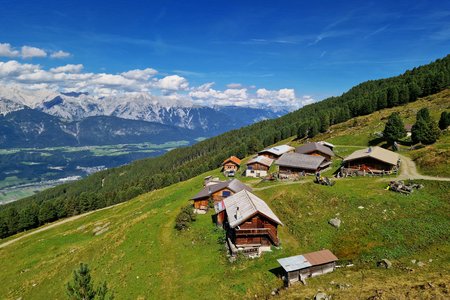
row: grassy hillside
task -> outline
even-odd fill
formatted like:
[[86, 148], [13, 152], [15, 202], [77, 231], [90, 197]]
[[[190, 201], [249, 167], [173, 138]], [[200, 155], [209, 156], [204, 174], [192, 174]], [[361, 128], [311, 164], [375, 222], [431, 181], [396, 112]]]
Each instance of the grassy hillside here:
[[[278, 267], [276, 258], [329, 247], [343, 261], [352, 261], [355, 267], [338, 269], [335, 273], [311, 280], [307, 287], [298, 286], [283, 292], [284, 296], [312, 296], [318, 288], [331, 288], [331, 292], [342, 299], [357, 292], [369, 296], [376, 289], [384, 289], [387, 277], [397, 287], [424, 284], [430, 281], [436, 284], [450, 280], [450, 275], [441, 271], [449, 268], [450, 250], [447, 238], [450, 221], [446, 213], [450, 210], [447, 194], [450, 183], [425, 182], [425, 189], [410, 196], [401, 195], [384, 190], [385, 182], [367, 178], [340, 180], [333, 188], [316, 185], [307, 180], [293, 184], [257, 185], [256, 194], [266, 200], [285, 224], [280, 231], [282, 247], [256, 260], [240, 260], [236, 263], [228, 263], [221, 238], [224, 233], [213, 226], [209, 215], [200, 216], [189, 231], [179, 233], [173, 227], [177, 212], [201, 186], [203, 176], [140, 196], [131, 201], [25, 238], [0, 250], [0, 257], [3, 263], [0, 279], [3, 283], [0, 287], [0, 298], [65, 299], [64, 283], [70, 280], [72, 271], [79, 262], [87, 262], [92, 268], [95, 281], [106, 280], [115, 291], [118, 299], [231, 298], [250, 298], [268, 295], [273, 288], [282, 286], [282, 282], [270, 271]], [[375, 262], [382, 257], [391, 259], [395, 266], [392, 270], [376, 269]], [[327, 224], [328, 219], [338, 214], [344, 223], [337, 230]], [[332, 281], [350, 284], [353, 286], [343, 291], [328, 283]], [[427, 263], [420, 269], [411, 263], [413, 258]], [[92, 234], [96, 227], [109, 228], [106, 232], [99, 235]], [[405, 268], [414, 268], [414, 281]]]
[[0, 237], [6, 237], [28, 229], [35, 228], [48, 222], [126, 201], [140, 194], [170, 185], [193, 177], [219, 166], [223, 159], [231, 155], [246, 156], [289, 137], [294, 135], [314, 137], [320, 132], [326, 132], [329, 126], [342, 123], [355, 117], [364, 116], [389, 107], [401, 107], [414, 102], [419, 98], [435, 94], [450, 87], [450, 54], [429, 64], [412, 69], [398, 76], [384, 79], [367, 81], [356, 86], [340, 96], [328, 98], [322, 101], [308, 105], [277, 119], [263, 121], [200, 142], [192, 146], [173, 150], [159, 157], [135, 162], [125, 166], [96, 173], [82, 180], [49, 189], [30, 197], [6, 205], [0, 208]]
[[[0, 249], [0, 258], [3, 263], [0, 278], [0, 298], [11, 299], [65, 299], [65, 283], [71, 279], [71, 272], [81, 262], [88, 263], [93, 271], [93, 277], [96, 282], [106, 280], [115, 292], [118, 299], [133, 299], [252, 298], [269, 296], [272, 290], [283, 285], [282, 281], [275, 275], [278, 267], [277, 258], [328, 248], [340, 258], [342, 264], [353, 263], [354, 267], [343, 267], [330, 274], [309, 280], [307, 286], [299, 285], [281, 291], [281, 297], [295, 299], [313, 296], [319, 289], [334, 295], [335, 299], [347, 299], [359, 294], [362, 299], [372, 296], [382, 289], [385, 298], [429, 298], [433, 295], [444, 298], [450, 278], [450, 245], [448, 241], [450, 222], [448, 215], [450, 204], [448, 200], [449, 182], [424, 181], [425, 188], [409, 196], [400, 195], [384, 189], [389, 178], [350, 178], [338, 180], [335, 186], [327, 187], [313, 184], [311, 178], [292, 183], [261, 183], [256, 179], [238, 177], [254, 188], [256, 194], [265, 200], [286, 225], [280, 228], [281, 247], [254, 260], [241, 259], [234, 263], [228, 262], [223, 242], [223, 231], [212, 226], [210, 214], [199, 216], [189, 231], [179, 232], [174, 229], [175, 218], [179, 211], [201, 187], [203, 177], [209, 174], [222, 177], [218, 169], [183, 182], [142, 195], [126, 203], [88, 215], [43, 232], [37, 233]], [[349, 129], [339, 125], [329, 128], [333, 132], [317, 136], [318, 140], [327, 138], [338, 145], [337, 152], [343, 156], [366, 144], [362, 141], [375, 131], [383, 129], [380, 119], [386, 118], [394, 109], [387, 110], [357, 119], [357, 124]], [[435, 96], [409, 104], [400, 112], [413, 114], [420, 108], [427, 105], [436, 117], [438, 112], [448, 107], [448, 91]], [[389, 258], [395, 266], [388, 270], [376, 268], [376, 262], [383, 258]], [[328, 219], [338, 215], [343, 224], [337, 230], [326, 223]], [[432, 147], [448, 151], [448, 136], [444, 136]], [[425, 265], [420, 267], [411, 260], [422, 261]], [[102, 229], [107, 230], [98, 236], [94, 234]], [[290, 138], [279, 143], [294, 140]]]

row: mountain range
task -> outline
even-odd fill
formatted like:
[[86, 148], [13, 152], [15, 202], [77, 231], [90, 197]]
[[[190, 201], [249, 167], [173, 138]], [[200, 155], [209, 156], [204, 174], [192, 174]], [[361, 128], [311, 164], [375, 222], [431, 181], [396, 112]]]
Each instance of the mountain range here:
[[154, 96], [147, 93], [137, 93], [106, 97], [97, 97], [81, 92], [70, 92], [66, 93], [43, 89], [39, 90], [30, 90], [17, 86], [2, 85], [0, 89], [0, 147], [8, 148], [13, 147], [39, 147], [60, 146], [93, 145], [148, 142], [157, 143], [178, 140], [193, 140], [199, 137], [208, 137], [248, 125], [261, 120], [276, 118], [288, 112], [286, 111], [273, 111], [264, 109], [232, 106], [222, 106], [208, 107], [196, 105], [190, 101], [178, 100]]

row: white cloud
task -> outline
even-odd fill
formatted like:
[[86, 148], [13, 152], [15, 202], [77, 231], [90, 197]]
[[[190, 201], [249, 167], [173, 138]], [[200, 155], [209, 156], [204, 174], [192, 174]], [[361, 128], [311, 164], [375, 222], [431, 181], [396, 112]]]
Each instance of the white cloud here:
[[155, 69], [149, 68], [145, 68], [147, 69], [137, 69], [124, 72], [120, 74], [126, 78], [140, 80], [147, 80], [151, 77], [152, 77], [158, 73]]
[[0, 57], [15, 57], [19, 56], [19, 51], [13, 49], [9, 43], [0, 43]]
[[157, 86], [161, 89], [164, 90], [172, 91], [187, 90], [187, 89], [189, 85], [188, 81], [183, 77], [176, 75], [170, 75], [158, 80]]
[[242, 87], [243, 86], [239, 83], [231, 83], [227, 85], [227, 88], [232, 89], [238, 89]]
[[43, 50], [39, 48], [28, 46], [22, 46], [21, 51], [21, 57], [24, 58], [42, 57], [46, 57], [47, 55], [47, 53]]
[[66, 65], [50, 69], [50, 72], [55, 73], [79, 73], [85, 67], [81, 64], [68, 64]]
[[116, 74], [83, 72], [83, 64], [67, 64], [49, 69], [45, 69], [37, 64], [23, 63], [13, 60], [5, 62], [0, 62], [0, 84], [16, 84], [29, 89], [49, 89], [61, 91], [87, 92], [96, 97], [111, 96], [120, 96], [124, 94], [148, 93], [153, 95], [155, 99], [177, 101], [190, 101], [198, 105], [213, 106], [240, 106], [260, 108], [284, 109], [293, 110], [316, 101], [310, 96], [297, 97], [294, 89], [283, 88], [278, 90], [246, 88], [241, 85], [234, 85], [224, 90], [214, 89], [214, 82], [208, 82], [198, 86], [190, 87], [187, 79], [178, 75], [171, 75], [163, 77], [159, 76], [157, 71], [151, 68], [137, 69]]
[[66, 58], [71, 56], [71, 54], [67, 52], [60, 50], [58, 51], [54, 51], [56, 52], [51, 53], [50, 57], [53, 58]]

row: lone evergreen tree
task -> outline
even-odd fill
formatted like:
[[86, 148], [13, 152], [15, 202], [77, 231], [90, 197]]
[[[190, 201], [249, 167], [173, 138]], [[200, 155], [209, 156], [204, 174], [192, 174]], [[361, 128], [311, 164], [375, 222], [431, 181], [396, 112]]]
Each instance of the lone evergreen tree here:
[[108, 297], [109, 290], [105, 281], [95, 290], [90, 273], [90, 270], [87, 264], [81, 263], [80, 264], [79, 268], [73, 272], [73, 283], [68, 282], [66, 286], [68, 298], [72, 300], [92, 300], [94, 299], [105, 300], [107, 299], [112, 300], [114, 297], [112, 292]]
[[438, 138], [440, 133], [439, 129], [436, 124], [432, 119], [427, 108], [423, 108], [419, 110], [416, 116], [416, 122], [413, 126], [411, 131], [412, 135], [411, 138], [414, 143], [420, 143], [428, 145], [434, 143]]
[[440, 119], [438, 124], [440, 129], [443, 130], [447, 129], [450, 124], [450, 112], [445, 112], [445, 111], [441, 113]]
[[398, 112], [393, 112], [389, 117], [384, 129], [383, 134], [386, 140], [388, 141], [392, 144], [396, 141], [406, 136], [406, 131], [404, 127], [404, 125]]

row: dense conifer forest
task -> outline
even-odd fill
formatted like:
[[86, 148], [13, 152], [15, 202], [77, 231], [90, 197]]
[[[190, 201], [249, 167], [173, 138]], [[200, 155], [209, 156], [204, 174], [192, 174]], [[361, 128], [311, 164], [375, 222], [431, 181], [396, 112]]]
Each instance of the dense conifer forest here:
[[329, 98], [317, 103], [311, 104], [277, 119], [264, 121], [211, 138], [189, 147], [175, 149], [159, 157], [137, 161], [125, 166], [96, 173], [82, 180], [50, 189], [35, 195], [0, 207], [0, 234], [1, 238], [60, 219], [129, 200], [137, 195], [181, 181], [188, 179], [219, 166], [224, 159], [231, 155], [243, 157], [291, 136], [306, 137], [313, 137], [320, 132], [326, 132], [329, 126], [345, 121], [357, 116], [366, 115], [381, 109], [405, 104], [414, 101], [418, 98], [434, 94], [450, 86], [450, 55], [449, 55], [430, 64], [412, 69], [399, 76], [386, 79], [368, 81], [357, 85], [341, 96]]

